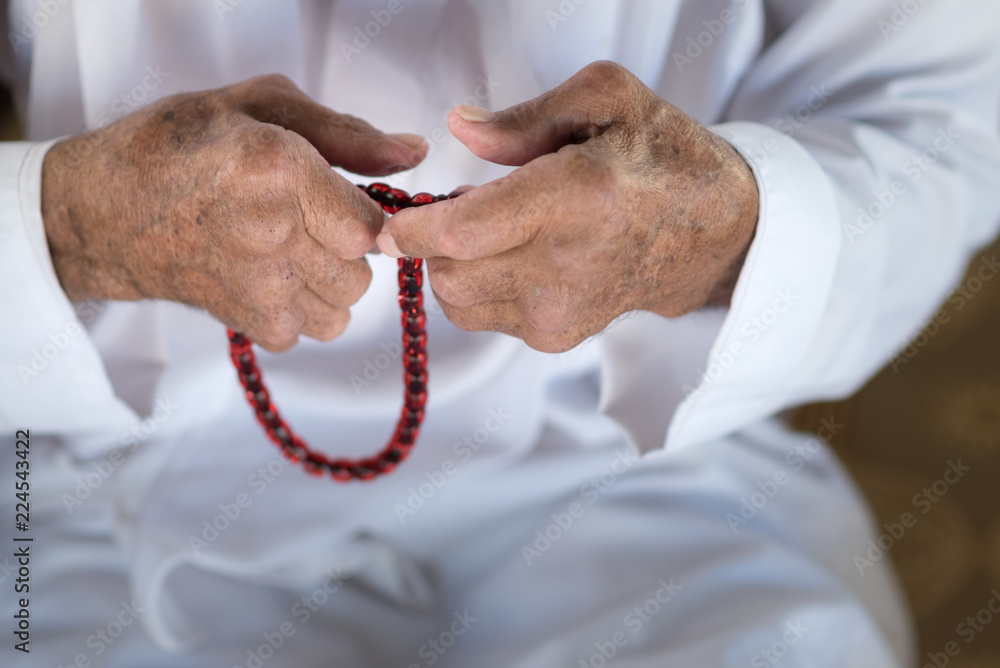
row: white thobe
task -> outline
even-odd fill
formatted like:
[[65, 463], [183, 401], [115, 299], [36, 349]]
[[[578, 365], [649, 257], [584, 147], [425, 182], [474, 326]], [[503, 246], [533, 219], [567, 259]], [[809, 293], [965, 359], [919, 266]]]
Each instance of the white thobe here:
[[[856, 489], [827, 448], [768, 419], [789, 406], [852, 393], [919, 327], [958, 278], [971, 252], [997, 232], [999, 53], [994, 45], [1000, 9], [988, 0], [892, 3], [888, 0], [464, 0], [293, 2], [78, 1], [70, 5], [24, 0], [10, 4], [11, 73], [31, 141], [0, 146], [0, 412], [4, 481], [13, 480], [13, 431], [31, 429], [33, 566], [31, 657], [3, 645], [3, 665], [200, 666], [771, 666], [904, 666], [913, 661], [913, 636], [887, 558], [858, 562], [878, 533]], [[453, 104], [472, 103], [499, 109], [534, 97], [598, 58], [617, 60], [665, 98], [729, 140], [752, 165], [760, 193], [760, 223], [729, 308], [674, 319], [635, 313], [567, 355], [543, 355], [502, 334], [461, 332], [429, 306], [430, 401], [419, 444], [398, 472], [370, 483], [332, 484], [284, 463], [253, 421], [229, 363], [223, 326], [204, 313], [166, 302], [70, 304], [49, 261], [40, 212], [40, 171], [49, 139], [101, 125], [155, 98], [281, 71], [324, 105], [365, 118], [383, 130], [423, 133], [432, 146], [426, 162], [391, 181], [413, 192], [482, 183], [508, 171], [478, 160], [446, 133], [444, 116]], [[373, 255], [374, 279], [344, 335], [328, 345], [306, 340], [288, 354], [260, 356], [267, 383], [287, 419], [317, 450], [353, 458], [380, 448], [398, 411], [401, 389], [393, 261]], [[4, 533], [14, 503], [3, 493]]]

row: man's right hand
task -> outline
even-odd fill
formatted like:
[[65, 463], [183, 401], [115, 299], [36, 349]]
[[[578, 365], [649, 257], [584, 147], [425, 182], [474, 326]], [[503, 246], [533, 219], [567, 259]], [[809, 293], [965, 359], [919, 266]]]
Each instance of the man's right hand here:
[[416, 135], [385, 135], [355, 117], [338, 114], [312, 101], [285, 77], [270, 74], [217, 90], [170, 95], [106, 127], [59, 141], [45, 157], [42, 182], [42, 214], [51, 255], [62, 286], [71, 300], [159, 298], [198, 306], [272, 352], [292, 347], [300, 334], [329, 341], [343, 332], [349, 319], [349, 309], [367, 289], [372, 275], [365, 258], [384, 222], [381, 209], [358, 188], [332, 171], [331, 164], [362, 175], [379, 176], [413, 167], [425, 157], [428, 144]]

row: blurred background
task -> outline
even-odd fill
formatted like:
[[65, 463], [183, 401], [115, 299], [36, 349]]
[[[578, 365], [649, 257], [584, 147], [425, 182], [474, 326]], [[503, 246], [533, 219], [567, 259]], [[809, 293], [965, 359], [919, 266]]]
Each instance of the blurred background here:
[[[1000, 264], [1000, 241], [974, 255], [964, 280], [924, 331], [857, 394], [843, 402], [805, 406], [791, 414], [792, 423], [803, 430], [816, 431], [822, 419], [844, 425], [830, 441], [867, 496], [880, 523], [898, 532], [902, 513], [911, 513], [916, 520], [889, 549], [909, 598], [921, 638], [921, 667], [931, 661], [927, 653], [935, 653], [950, 668], [1000, 668], [1000, 614], [983, 611], [994, 597], [993, 610], [1000, 610], [1000, 475]], [[952, 472], [953, 485], [943, 478], [953, 463], [968, 468], [960, 478]], [[940, 656], [948, 642], [956, 642], [961, 651], [955, 658]]]
[[[899, 570], [921, 637], [921, 665], [929, 661], [928, 652], [941, 656], [948, 642], [956, 642], [962, 651], [945, 665], [955, 668], [1000, 668], [1000, 614], [984, 625], [983, 610], [1000, 589], [1000, 265], [1000, 241], [974, 255], [965, 279], [923, 333], [857, 394], [844, 402], [808, 405], [790, 413], [791, 422], [800, 429], [817, 432], [823, 420], [842, 425], [830, 443], [852, 472], [869, 499], [880, 524], [898, 524], [903, 513], [911, 513], [916, 520], [887, 551]], [[8, 93], [0, 88], [0, 142], [23, 137]], [[970, 469], [952, 485], [943, 479], [953, 463]], [[975, 642], [965, 642], [975, 632]], [[963, 635], [955, 630], [963, 623]]]

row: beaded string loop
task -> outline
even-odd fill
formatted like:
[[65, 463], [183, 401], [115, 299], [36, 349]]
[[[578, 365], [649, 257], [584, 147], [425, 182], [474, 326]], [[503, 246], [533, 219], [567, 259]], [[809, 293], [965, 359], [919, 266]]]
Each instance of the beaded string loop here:
[[[373, 456], [357, 460], [341, 458], [331, 459], [309, 448], [281, 416], [265, 385], [252, 348], [252, 342], [241, 333], [228, 329], [230, 356], [247, 399], [257, 419], [270, 439], [289, 460], [302, 463], [306, 471], [317, 476], [327, 473], [336, 481], [347, 482], [355, 479], [365, 481], [390, 472], [409, 455], [416, 442], [423, 419], [427, 395], [426, 315], [423, 306], [422, 282], [422, 259], [406, 257], [398, 259], [398, 302], [401, 312], [404, 383], [404, 403], [394, 432], [386, 446]], [[390, 215], [404, 208], [416, 207], [456, 197], [462, 193], [435, 196], [426, 192], [411, 196], [382, 182], [360, 187]]]

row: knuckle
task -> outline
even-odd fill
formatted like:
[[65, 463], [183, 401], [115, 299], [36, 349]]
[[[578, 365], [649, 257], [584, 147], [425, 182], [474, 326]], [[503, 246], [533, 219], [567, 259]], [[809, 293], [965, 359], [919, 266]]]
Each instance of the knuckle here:
[[540, 334], [550, 334], [564, 329], [571, 324], [569, 299], [565, 289], [558, 285], [551, 288], [537, 288], [533, 294], [526, 299], [521, 311], [522, 316], [525, 322], [531, 329]]
[[232, 110], [264, 122], [286, 126], [300, 116], [303, 104], [307, 103], [309, 99], [295, 83], [283, 74], [274, 73], [254, 77], [225, 88], [221, 96]]
[[565, 323], [561, 313], [557, 309], [547, 305], [532, 305], [524, 310], [523, 315], [525, 322], [535, 331], [541, 333], [549, 333], [558, 329]]
[[[293, 238], [297, 238], [300, 227], [299, 221], [286, 213], [280, 212], [264, 214], [242, 221], [239, 225], [240, 240], [242, 247], [257, 257], [273, 257], [275, 253], [287, 247]], [[277, 285], [292, 283], [296, 274], [290, 268], [281, 266], [258, 267], [258, 278]]]
[[278, 216], [266, 220], [256, 221], [247, 226], [246, 233], [246, 240], [250, 247], [264, 253], [272, 251], [285, 245], [290, 238], [294, 237], [298, 225], [296, 221], [284, 216]]
[[350, 320], [350, 312], [346, 309], [337, 308], [331, 310], [322, 316], [316, 316], [310, 324], [308, 328], [308, 335], [312, 338], [325, 342], [332, 341], [345, 332]]
[[474, 289], [468, 276], [455, 263], [442, 262], [429, 267], [429, 276], [432, 288], [441, 299], [453, 307], [464, 308], [471, 306], [477, 302]]
[[258, 262], [239, 290], [245, 297], [244, 302], [261, 314], [279, 314], [290, 309], [300, 289], [302, 280], [295, 272], [290, 263], [279, 261]]
[[275, 346], [287, 346], [295, 342], [304, 322], [304, 315], [300, 312], [296, 312], [290, 309], [262, 314], [260, 323], [256, 329], [263, 341]]
[[308, 202], [309, 215], [307, 219], [311, 232], [331, 251], [341, 258], [349, 260], [362, 259], [375, 245], [377, 236], [382, 227], [383, 214], [376, 204], [354, 192], [349, 190], [346, 197], [342, 197], [320, 209], [315, 201]]
[[285, 197], [294, 191], [295, 184], [301, 180], [303, 168], [297, 154], [296, 142], [293, 134], [277, 126], [259, 123], [254, 123], [234, 128], [220, 147], [223, 157], [220, 161], [214, 183], [221, 192], [229, 196], [252, 197], [272, 199]]
[[347, 269], [344, 273], [341, 283], [344, 299], [348, 305], [353, 305], [357, 303], [366, 292], [372, 280], [372, 271], [370, 266], [366, 260], [362, 258], [349, 263]]
[[352, 220], [342, 224], [345, 228], [342, 232], [338, 250], [338, 254], [342, 257], [349, 260], [360, 260], [374, 247], [377, 234], [362, 223]]
[[274, 86], [290, 88], [297, 88], [293, 82], [286, 75], [279, 73], [271, 73], [255, 77], [263, 83]]
[[273, 250], [293, 237], [302, 226], [302, 212], [295, 187], [302, 177], [302, 169], [288, 143], [287, 132], [273, 126], [257, 125], [234, 133], [231, 146], [216, 175], [214, 185], [222, 200], [228, 202], [224, 206], [233, 212], [237, 227], [245, 243], [255, 251], [265, 253]]
[[609, 91], [618, 91], [630, 84], [633, 76], [625, 67], [612, 61], [602, 60], [587, 65], [582, 72], [588, 84]]
[[530, 333], [523, 337], [524, 342], [531, 348], [540, 352], [552, 354], [558, 354], [567, 352], [575, 347], [580, 343], [576, 338], [567, 336], [541, 335], [534, 333]]
[[236, 85], [237, 92], [246, 93], [254, 93], [271, 90], [280, 91], [297, 91], [299, 90], [292, 80], [285, 75], [280, 73], [268, 73], [270, 74], [259, 75], [246, 80]]
[[253, 339], [258, 345], [272, 353], [280, 353], [286, 351], [295, 346], [298, 342], [298, 337], [293, 338], [295, 339], [279, 343], [273, 343], [257, 339]]
[[245, 127], [237, 134], [238, 146], [238, 159], [250, 169], [274, 182], [284, 183], [292, 181], [301, 168], [293, 153], [291, 143], [293, 133], [275, 125], [261, 123]]

